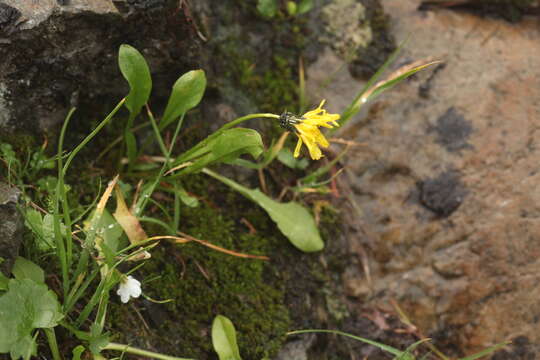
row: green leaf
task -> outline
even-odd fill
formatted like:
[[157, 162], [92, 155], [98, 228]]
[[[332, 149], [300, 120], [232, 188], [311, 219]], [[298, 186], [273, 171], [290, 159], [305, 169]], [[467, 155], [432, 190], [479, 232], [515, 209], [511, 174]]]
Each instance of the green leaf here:
[[313, 8], [313, 0], [301, 0], [299, 4], [298, 3], [297, 15], [300, 15], [305, 13], [309, 11]]
[[183, 170], [178, 174], [186, 174], [199, 171], [205, 167], [217, 163], [232, 163], [239, 157], [244, 154], [248, 154], [256, 159], [263, 151], [263, 144], [260, 134], [255, 130], [243, 128], [234, 128], [223, 131], [216, 136], [209, 137], [199, 144], [195, 145], [196, 151], [189, 152], [184, 154], [174, 161], [174, 166], [190, 161], [194, 163]]
[[96, 355], [100, 353], [103, 348], [109, 344], [109, 332], [103, 333], [101, 328], [97, 323], [93, 323], [90, 329], [89, 348], [92, 354]]
[[334, 159], [311, 173], [300, 179], [299, 183], [302, 183], [307, 185], [314, 184], [318, 179], [318, 178], [327, 173], [331, 170], [333, 166], [337, 164], [343, 157], [347, 153], [348, 149], [346, 147], [342, 152], [337, 155]]
[[33, 231], [38, 237], [42, 238], [44, 237], [43, 228], [43, 219], [40, 212], [34, 209], [27, 209], [24, 214], [25, 220], [25, 225]]
[[277, 225], [280, 230], [290, 241], [297, 248], [305, 252], [313, 252], [323, 250], [324, 244], [321, 238], [316, 224], [312, 216], [307, 209], [295, 202], [284, 203], [280, 203], [268, 197], [257, 189], [253, 190], [247, 188], [235, 182], [212, 171], [205, 169], [205, 173], [221, 181], [257, 204], [263, 208]]
[[290, 16], [294, 16], [297, 12], [297, 4], [293, 1], [288, 1], [286, 4], [287, 11]]
[[373, 89], [366, 98], [366, 102], [367, 101], [377, 96], [383, 92], [391, 88], [402, 81], [416, 73], [426, 68], [435, 64], [439, 64], [441, 61], [432, 61], [412, 68], [394, 77], [393, 77], [386, 81], [377, 84]]
[[243, 159], [239, 158], [235, 160], [229, 163], [229, 164], [234, 165], [241, 166], [249, 169], [256, 170], [263, 168], [262, 164], [250, 161]]
[[179, 187], [178, 194], [181, 200], [186, 206], [191, 207], [196, 207], [200, 204], [199, 203], [198, 199], [194, 197], [189, 195], [183, 187]]
[[98, 221], [96, 234], [103, 239], [105, 245], [114, 253], [115, 253], [122, 247], [127, 244], [123, 244], [120, 247], [120, 239], [123, 233], [123, 229], [120, 225], [107, 209], [104, 209], [102, 214]]
[[160, 130], [164, 128], [187, 111], [197, 106], [202, 99], [207, 83], [205, 74], [203, 70], [194, 70], [188, 72], [183, 75], [175, 82], [162, 119], [159, 124]]
[[236, 338], [236, 332], [233, 324], [226, 316], [219, 315], [215, 317], [212, 326], [212, 341], [214, 349], [218, 355], [220, 360], [241, 360]]
[[132, 130], [128, 129], [127, 130], [124, 134], [124, 138], [126, 145], [126, 149], [127, 153], [128, 161], [129, 164], [133, 164], [137, 155], [137, 144], [135, 136], [131, 131]]
[[[392, 64], [393, 64], [408, 40], [405, 40], [393, 51], [383, 64], [376, 72], [368, 81], [364, 86], [357, 94], [353, 101], [348, 105], [347, 109], [343, 112], [339, 121], [340, 125], [341, 126], [345, 125], [360, 109], [363, 104], [362, 99], [366, 92], [375, 85], [377, 81], [388, 68]], [[328, 131], [331, 133], [335, 131], [334, 129]]]
[[10, 279], [8, 286], [8, 291], [0, 297], [0, 353], [12, 352], [19, 355], [27, 351], [32, 342], [31, 334], [34, 329], [39, 328], [50, 328], [56, 326], [63, 316], [56, 295], [43, 284], [39, 284], [28, 278], [24, 279]]
[[44, 272], [39, 266], [32, 262], [28, 260], [21, 257], [17, 257], [15, 263], [13, 267], [12, 272], [15, 278], [19, 280], [30, 279], [37, 283], [44, 283]]
[[314, 329], [310, 329], [306, 330], [299, 330], [288, 332], [287, 335], [293, 335], [307, 333], [329, 333], [343, 336], [351, 338], [371, 345], [379, 348], [382, 350], [392, 354], [398, 357], [402, 355], [404, 352], [390, 346], [368, 339], [356, 336], [351, 334], [336, 330]]
[[264, 17], [271, 18], [275, 16], [277, 12], [277, 0], [258, 0], [257, 9], [260, 14]]
[[152, 86], [152, 81], [149, 68], [143, 56], [138, 50], [131, 46], [126, 44], [122, 44], [119, 49], [119, 55], [118, 60], [121, 73], [128, 82], [130, 87], [130, 91], [126, 99], [125, 105], [129, 110], [132, 117], [138, 115], [142, 108], [147, 102], [151, 92]]
[[309, 165], [309, 161], [305, 158], [294, 158], [293, 154], [289, 149], [285, 148], [284, 148], [282, 149], [281, 149], [277, 156], [277, 159], [282, 163], [288, 167], [294, 169], [304, 169]]
[[25, 360], [29, 359], [33, 356], [37, 355], [37, 345], [34, 338], [28, 335], [20, 339], [11, 347], [10, 356], [12, 360], [22, 358]]
[[72, 360], [81, 360], [81, 356], [84, 352], [86, 350], [84, 346], [80, 345], [79, 345], [73, 349], [72, 352]]
[[8, 288], [9, 278], [7, 277], [0, 271], [0, 291], [7, 290]]
[[430, 338], [424, 338], [408, 346], [407, 348], [402, 354], [395, 358], [397, 360], [415, 360], [415, 356], [411, 354], [419, 345], [425, 342], [427, 342], [431, 340]]
[[488, 355], [511, 343], [510, 341], [506, 341], [506, 342], [499, 343], [477, 353], [460, 359], [461, 360], [475, 360]]
[[[41, 213], [33, 209], [28, 209], [25, 213], [25, 225], [32, 230], [32, 232], [36, 235], [35, 239], [37, 248], [41, 251], [44, 252], [55, 248], [54, 219], [53, 215], [49, 214], [46, 214], [42, 217]], [[60, 223], [60, 230], [64, 235], [65, 231], [65, 227], [63, 223]]]

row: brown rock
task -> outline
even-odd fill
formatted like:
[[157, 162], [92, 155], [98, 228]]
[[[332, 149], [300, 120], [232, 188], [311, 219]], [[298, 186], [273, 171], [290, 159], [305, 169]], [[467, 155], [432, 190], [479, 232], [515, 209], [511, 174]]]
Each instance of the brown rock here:
[[[540, 346], [539, 320], [540, 316], [540, 147], [538, 133], [540, 126], [540, 56], [540, 33], [536, 19], [527, 19], [517, 24], [441, 9], [423, 12], [417, 10], [420, 1], [400, 1], [384, 0], [383, 4], [391, 19], [391, 29], [399, 42], [412, 35], [401, 57], [401, 62], [433, 57], [444, 60], [444, 66], [417, 75], [378, 99], [354, 121], [339, 132], [338, 136], [369, 145], [369, 152], [360, 147], [350, 153], [347, 164], [358, 210], [353, 217], [364, 231], [350, 239], [369, 248], [370, 280], [348, 282], [353, 294], [365, 294], [364, 286], [371, 285], [371, 303], [379, 305], [394, 299], [403, 307], [412, 320], [427, 335], [445, 334], [444, 341], [468, 354], [521, 335], [527, 339], [528, 355]], [[342, 61], [329, 51], [308, 72], [315, 96], [328, 99], [329, 108], [335, 111], [351, 100], [362, 86], [342, 70], [335, 77], [341, 81], [322, 90], [317, 85], [342, 65]]]

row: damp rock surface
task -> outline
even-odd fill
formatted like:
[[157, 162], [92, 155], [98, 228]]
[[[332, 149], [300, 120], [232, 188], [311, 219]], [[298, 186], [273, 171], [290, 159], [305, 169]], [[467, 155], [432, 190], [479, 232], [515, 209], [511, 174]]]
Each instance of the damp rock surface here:
[[[352, 147], [346, 160], [346, 179], [354, 193], [349, 222], [352, 229], [349, 239], [352, 247], [368, 252], [363, 261], [364, 271], [350, 270], [344, 285], [350, 295], [359, 301], [392, 310], [391, 300], [396, 300], [412, 321], [449, 354], [460, 356], [484, 349], [501, 341], [515, 339], [518, 343], [493, 358], [537, 358], [540, 347], [540, 337], [537, 332], [540, 315], [540, 191], [540, 143], [540, 60], [529, 54], [540, 53], [540, 32], [536, 17], [524, 17], [520, 23], [512, 24], [499, 18], [482, 17], [439, 7], [418, 11], [421, 1], [403, 1], [383, 0], [383, 6], [390, 19], [390, 29], [398, 42], [405, 40], [407, 34], [415, 34], [392, 69], [419, 59], [442, 59], [445, 65], [421, 72], [367, 105], [353, 121], [338, 132], [336, 136], [365, 145]], [[330, 111], [338, 111], [354, 97], [364, 83], [351, 77], [341, 58], [328, 49], [308, 70], [309, 86], [320, 98], [326, 98]], [[327, 81], [330, 73], [335, 81]]]
[[100, 115], [109, 111], [114, 104], [127, 94], [128, 88], [121, 78], [116, 59], [119, 46], [124, 42], [137, 48], [146, 58], [152, 70], [157, 97], [164, 96], [160, 92], [167, 91], [182, 72], [201, 67], [200, 43], [191, 21], [177, 1], [162, 0], [128, 1], [97, 0], [89, 1], [79, 0], [59, 1], [53, 0], [35, 1], [1, 0], [0, 5], [0, 58], [0, 129], [4, 132], [34, 134], [46, 132], [54, 133], [71, 107], [78, 107], [80, 113], [90, 109]]

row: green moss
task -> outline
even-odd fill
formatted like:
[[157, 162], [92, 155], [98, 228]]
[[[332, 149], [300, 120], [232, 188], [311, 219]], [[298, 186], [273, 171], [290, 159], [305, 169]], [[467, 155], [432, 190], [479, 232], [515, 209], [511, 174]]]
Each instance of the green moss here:
[[10, 144], [17, 155], [18, 159], [24, 159], [32, 148], [37, 148], [38, 144], [35, 138], [29, 134], [12, 132], [8, 131], [0, 131], [0, 143]]
[[[229, 81], [225, 88], [231, 88], [242, 89], [242, 94], [233, 93], [226, 91], [220, 92], [226, 101], [239, 111], [266, 112], [279, 112], [285, 109], [296, 110], [298, 103], [298, 61], [307, 43], [307, 17], [287, 17], [282, 10], [274, 19], [264, 19], [256, 13], [256, 0], [249, 3], [242, 1], [237, 1], [236, 6], [224, 5], [216, 5], [213, 10], [213, 16], [221, 19], [220, 26], [214, 29], [215, 34], [209, 45], [213, 47], [212, 55], [220, 58], [227, 59], [226, 63], [218, 64], [217, 72], [227, 75], [222, 77], [220, 81]], [[244, 100], [251, 103], [252, 109], [247, 109], [241, 104]], [[219, 84], [220, 89], [224, 89], [223, 84]]]
[[[152, 259], [134, 276], [145, 279], [159, 274], [156, 280], [143, 284], [144, 293], [155, 299], [173, 299], [173, 301], [162, 305], [147, 303], [143, 316], [150, 323], [152, 335], [141, 338], [139, 333], [145, 331], [134, 316], [129, 316], [130, 308], [123, 306], [113, 306], [111, 312], [112, 320], [120, 340], [146, 347], [147, 342], [164, 352], [200, 359], [212, 358], [210, 327], [214, 317], [220, 313], [231, 319], [237, 328], [239, 345], [245, 359], [259, 359], [265, 356], [273, 356], [279, 349], [289, 325], [288, 311], [284, 302], [283, 283], [268, 271], [270, 263], [259, 260], [238, 258], [205, 247], [199, 244], [190, 243], [183, 245], [162, 244], [152, 252]], [[253, 254], [267, 254], [281, 242], [267, 233], [249, 234], [248, 229], [237, 222], [243, 214], [237, 212], [249, 204], [238, 206], [242, 199], [218, 186], [222, 196], [208, 197], [212, 201], [229, 199], [233, 201], [223, 208], [217, 209], [212, 204], [203, 202], [198, 208], [182, 208], [182, 231], [227, 249]], [[263, 224], [265, 215], [255, 211], [245, 215], [256, 228]], [[198, 177], [197, 182], [208, 188], [208, 182]], [[198, 192], [202, 186], [193, 186], [190, 191]]]

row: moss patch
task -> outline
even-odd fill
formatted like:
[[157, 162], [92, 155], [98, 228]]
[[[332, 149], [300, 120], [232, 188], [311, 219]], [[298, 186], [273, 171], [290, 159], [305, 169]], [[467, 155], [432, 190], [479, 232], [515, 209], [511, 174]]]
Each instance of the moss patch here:
[[[246, 359], [258, 359], [276, 354], [290, 323], [287, 309], [284, 303], [283, 282], [269, 270], [272, 264], [258, 260], [238, 258], [209, 249], [198, 244], [175, 245], [163, 244], [153, 252], [153, 257], [135, 276], [145, 279], [160, 276], [154, 280], [143, 284], [144, 293], [155, 299], [174, 299], [167, 304], [153, 304], [147, 301], [138, 301], [136, 306], [147, 321], [150, 331], [144, 328], [129, 306], [112, 306], [111, 319], [115, 330], [122, 341], [143, 346], [149, 344], [163, 352], [201, 359], [213, 358], [211, 343], [210, 328], [213, 318], [219, 314], [229, 317], [237, 327], [239, 347]], [[197, 208], [182, 208], [182, 231], [228, 249], [253, 254], [269, 254], [274, 248], [283, 244], [283, 240], [273, 236], [271, 232], [260, 231], [266, 221], [264, 213], [251, 208], [249, 214], [242, 214], [244, 200], [218, 184], [211, 184], [202, 177], [193, 181], [204, 185], [211, 194], [216, 190], [222, 195], [210, 196]], [[242, 216], [260, 232], [251, 235], [247, 228], [239, 222]], [[219, 200], [227, 200], [226, 206], [217, 208], [212, 204]], [[189, 188], [196, 193], [203, 189], [199, 186]]]

